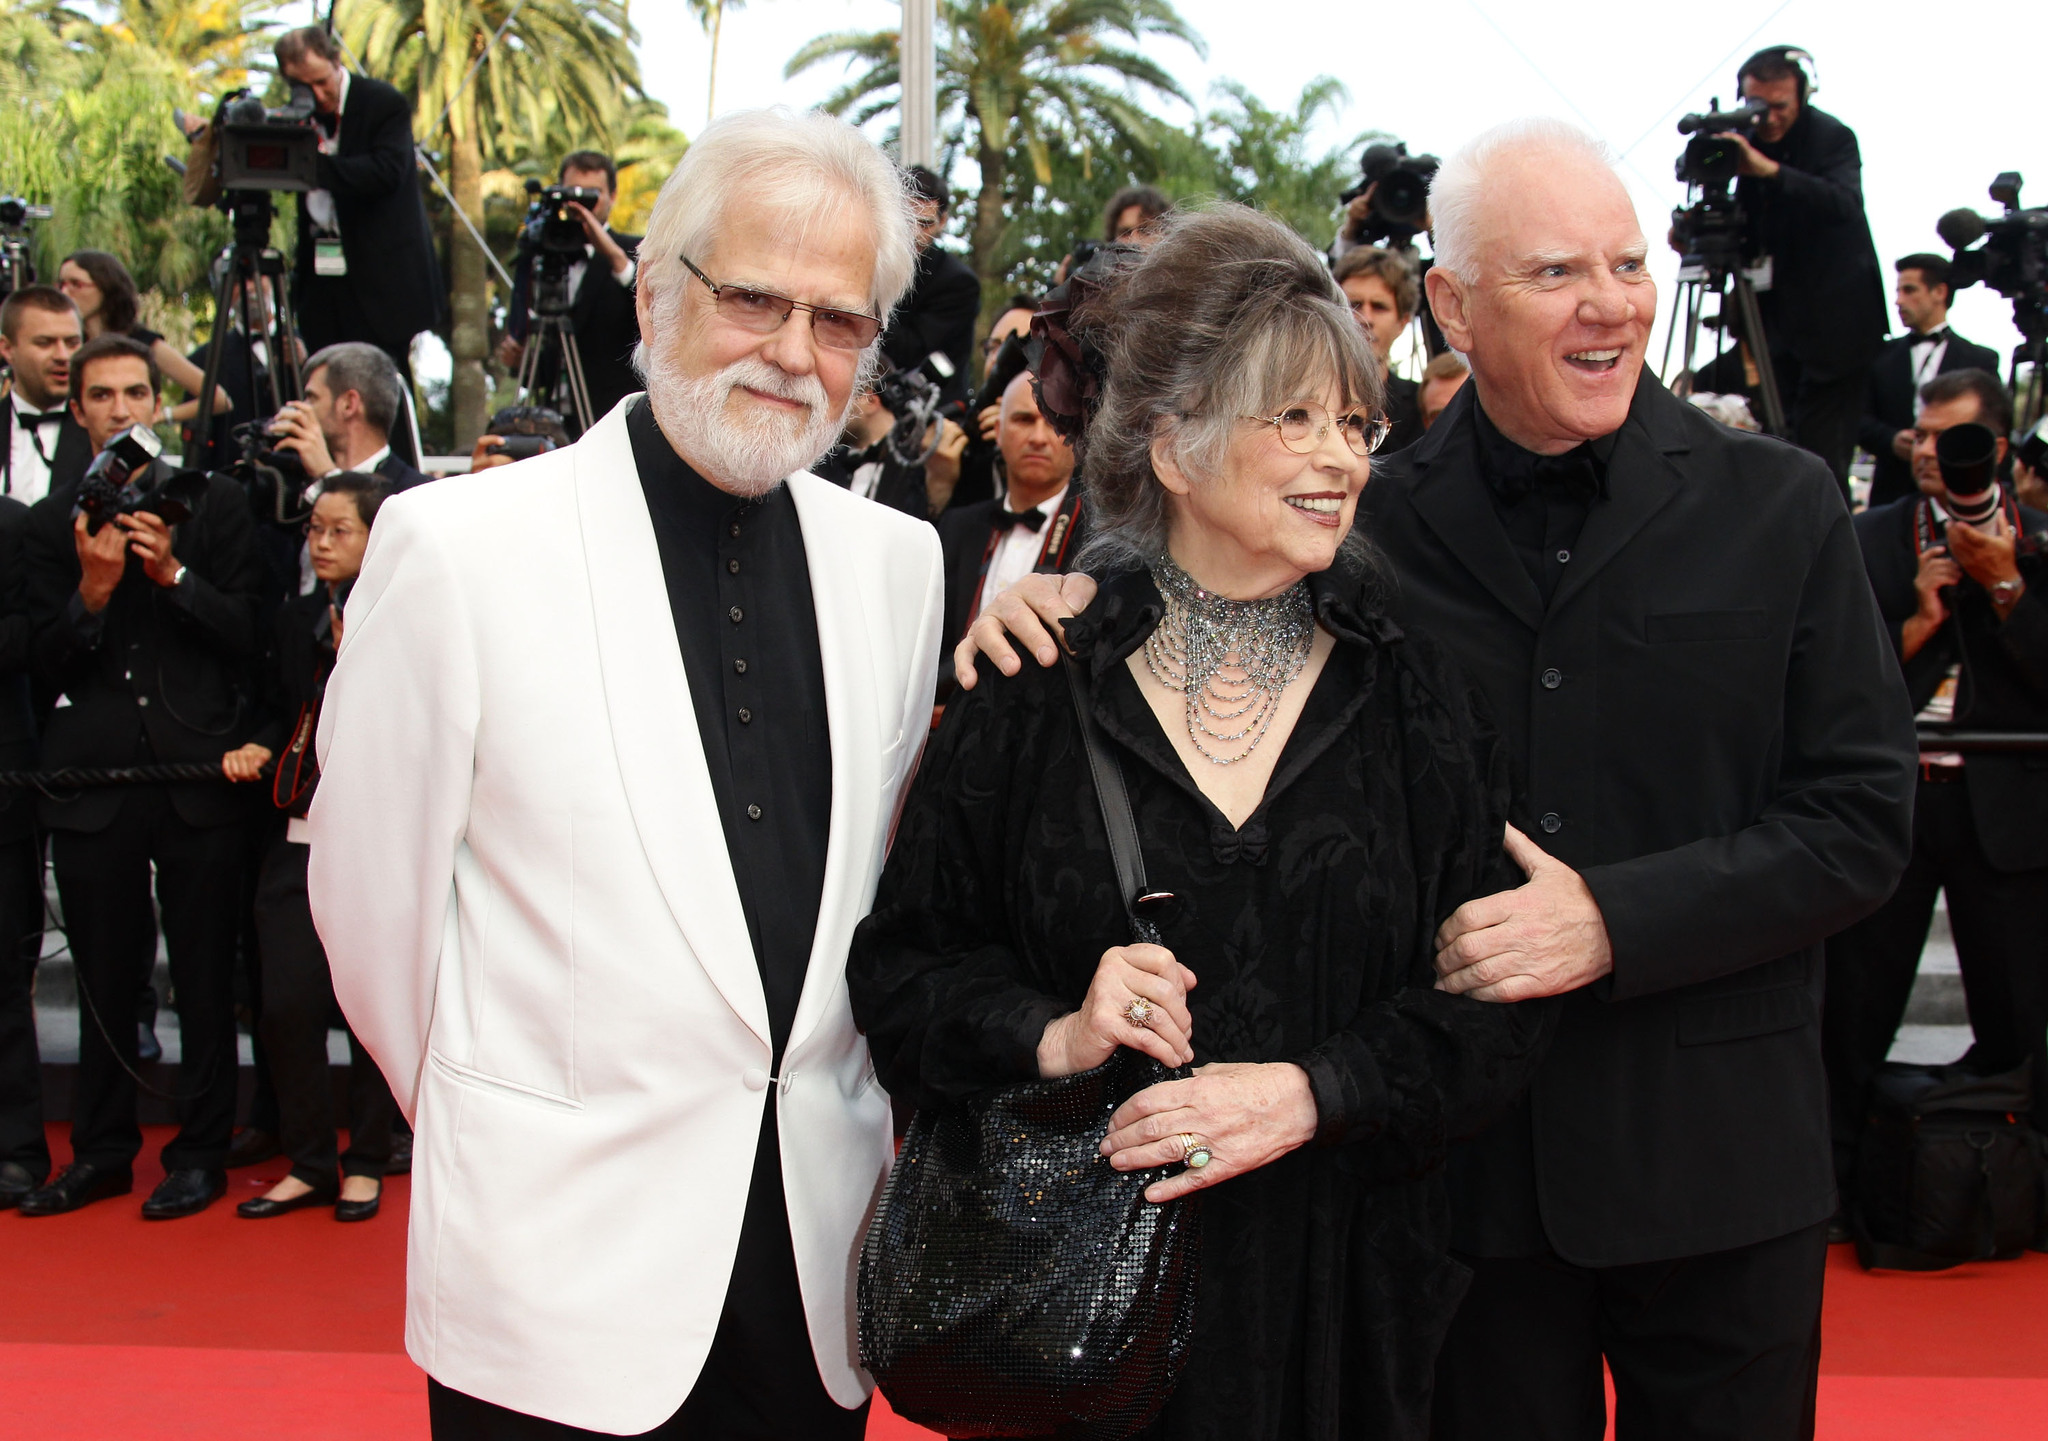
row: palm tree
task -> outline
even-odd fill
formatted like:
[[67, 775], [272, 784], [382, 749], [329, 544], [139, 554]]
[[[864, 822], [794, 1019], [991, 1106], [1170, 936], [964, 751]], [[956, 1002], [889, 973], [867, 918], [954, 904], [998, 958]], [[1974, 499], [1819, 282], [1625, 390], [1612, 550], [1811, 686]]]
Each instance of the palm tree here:
[[709, 36], [711, 43], [710, 65], [707, 91], [706, 124], [715, 115], [715, 94], [723, 16], [726, 11], [743, 8], [745, 0], [687, 0], [689, 7]]
[[[589, 138], [582, 143], [609, 145], [622, 106], [642, 95], [625, 0], [376, 0], [352, 0], [336, 27], [368, 71], [384, 76], [411, 96], [423, 144], [447, 146], [450, 190], [456, 206], [481, 233], [484, 222], [484, 175], [487, 162], [510, 162], [534, 152], [560, 124]], [[453, 443], [465, 449], [484, 428], [489, 397], [489, 278], [487, 261], [467, 235], [457, 234], [450, 246]]]
[[178, 65], [197, 89], [214, 97], [246, 84], [250, 55], [279, 23], [268, 17], [275, 7], [271, 0], [119, 0], [112, 21], [103, 28], [106, 37], [138, 46]]
[[[1134, 89], [1193, 104], [1169, 72], [1131, 47], [1151, 35], [1177, 39], [1206, 55], [1204, 42], [1167, 0], [938, 0], [937, 97], [941, 133], [953, 137], [949, 148], [971, 148], [981, 173], [969, 236], [970, 263], [983, 284], [984, 307], [1000, 305], [1003, 245], [1019, 181], [1042, 186], [1052, 181], [1054, 148], [1079, 148], [1085, 157], [1095, 144], [1146, 157], [1154, 151], [1159, 124], [1131, 96]], [[863, 124], [898, 107], [900, 92], [900, 30], [825, 34], [801, 48], [785, 66], [786, 78], [833, 59], [859, 69], [823, 106]]]

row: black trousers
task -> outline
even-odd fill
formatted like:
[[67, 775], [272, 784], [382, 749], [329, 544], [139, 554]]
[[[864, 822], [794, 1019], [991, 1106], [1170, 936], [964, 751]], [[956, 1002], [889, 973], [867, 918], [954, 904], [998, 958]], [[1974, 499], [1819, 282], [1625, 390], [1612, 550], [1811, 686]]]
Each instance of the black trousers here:
[[[862, 1441], [869, 1405], [847, 1411], [834, 1402], [820, 1381], [802, 1304], [782, 1182], [772, 1089], [759, 1139], [742, 1231], [719, 1325], [702, 1373], [681, 1408], [665, 1423], [642, 1435], [662, 1441]], [[428, 1379], [432, 1441], [563, 1441], [602, 1434], [515, 1412], [446, 1387]]]
[[1862, 1126], [1870, 1080], [1888, 1055], [1905, 1012], [1939, 891], [1945, 891], [1974, 1043], [1965, 1062], [1986, 1074], [2009, 1070], [2034, 1057], [2035, 1125], [2048, 1130], [2048, 951], [2042, 936], [2048, 921], [2048, 868], [2001, 873], [1984, 857], [1966, 786], [1958, 779], [1921, 782], [1916, 795], [1913, 854], [1897, 888], [1884, 907], [1827, 942], [1823, 1046], [1828, 1074], [1836, 1173], [1845, 1198], [1853, 1194], [1854, 1148]]
[[1862, 369], [1842, 378], [1812, 373], [1790, 354], [1774, 352], [1771, 357], [1787, 418], [1790, 441], [1823, 459], [1845, 492], [1868, 378]]
[[384, 351], [393, 361], [407, 389], [413, 384], [409, 361], [410, 337], [396, 342], [378, 336], [369, 316], [358, 304], [349, 278], [337, 277], [297, 277], [293, 297], [299, 331], [309, 356], [331, 345], [351, 341], [371, 344]]
[[277, 837], [266, 858], [254, 901], [263, 972], [259, 1029], [268, 1054], [280, 1118], [282, 1148], [292, 1161], [292, 1174], [313, 1187], [332, 1186], [340, 1175], [381, 1177], [390, 1158], [395, 1102], [376, 1063], [350, 1030], [349, 1150], [338, 1158], [326, 1034], [337, 1011], [328, 962], [310, 913], [307, 885], [308, 846]]
[[17, 1162], [42, 1180], [51, 1169], [41, 1101], [40, 1060], [32, 998], [32, 985], [43, 932], [42, 866], [39, 838], [31, 836], [0, 843], [0, 1162]]
[[1827, 1227], [1819, 1225], [1754, 1245], [1702, 1256], [1598, 1269], [1576, 1267], [1555, 1258], [1463, 1258], [1475, 1276], [1438, 1359], [1432, 1436], [1439, 1441], [1600, 1441], [1607, 1421], [1601, 1359], [1612, 1372], [1616, 1394], [1615, 1441], [1810, 1441], [1814, 1431]]
[[131, 1165], [143, 1143], [137, 1117], [135, 996], [153, 969], [157, 940], [156, 914], [152, 909], [152, 866], [180, 1025], [182, 1056], [174, 1100], [180, 1130], [162, 1151], [165, 1170], [223, 1167], [231, 1134], [237, 1082], [236, 1034], [232, 1006], [232, 976], [243, 839], [240, 825], [197, 827], [184, 822], [161, 789], [143, 787], [126, 796], [115, 820], [100, 832], [54, 831], [52, 858], [81, 996], [81, 1048], [71, 1136], [76, 1160], [117, 1169]]

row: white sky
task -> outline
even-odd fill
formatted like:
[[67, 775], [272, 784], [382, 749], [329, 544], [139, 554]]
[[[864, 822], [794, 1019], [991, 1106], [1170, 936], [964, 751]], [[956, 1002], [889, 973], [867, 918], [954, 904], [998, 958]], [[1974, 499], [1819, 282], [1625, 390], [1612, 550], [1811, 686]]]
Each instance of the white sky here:
[[[1206, 62], [1176, 42], [1148, 42], [1147, 49], [1200, 101], [1219, 77], [1240, 80], [1270, 105], [1288, 108], [1313, 76], [1333, 72], [1350, 87], [1353, 102], [1324, 138], [1333, 146], [1368, 128], [1385, 128], [1417, 150], [1444, 154], [1496, 121], [1539, 112], [1576, 120], [1622, 151], [1667, 310], [1677, 259], [1661, 242], [1670, 208], [1684, 197], [1671, 172], [1682, 142], [1672, 127], [1679, 115], [1734, 96], [1733, 72], [1743, 57], [1766, 44], [1797, 44], [1816, 54], [1822, 85], [1815, 103], [1853, 126], [1863, 146], [1866, 202], [1888, 286], [1892, 259], [1918, 249], [1946, 253], [1932, 228], [1940, 213], [1961, 205], [1997, 213], [1985, 190], [1996, 173], [2016, 168], [2033, 180], [2022, 200], [2048, 206], [2048, 131], [2041, 60], [2048, 19], [2040, 0], [1967, 0], [1946, 13], [1843, 0], [1722, 0], [1709, 4], [1537, 5], [1511, 0], [1441, 0], [1422, 8], [1343, 0], [1284, 0], [1256, 7], [1239, 0], [1178, 0], [1179, 11], [1209, 42]], [[772, 103], [815, 104], [842, 79], [836, 65], [785, 82], [781, 67], [803, 42], [828, 30], [893, 28], [900, 12], [890, 0], [756, 0], [725, 18], [717, 93], [720, 110]], [[710, 43], [681, 0], [634, 0], [644, 80], [687, 134], [704, 123]], [[2017, 342], [2008, 302], [1980, 286], [1963, 293], [1952, 314], [1958, 331], [2007, 355]], [[1444, 59], [1426, 67], [1418, 58], [1432, 46]]]

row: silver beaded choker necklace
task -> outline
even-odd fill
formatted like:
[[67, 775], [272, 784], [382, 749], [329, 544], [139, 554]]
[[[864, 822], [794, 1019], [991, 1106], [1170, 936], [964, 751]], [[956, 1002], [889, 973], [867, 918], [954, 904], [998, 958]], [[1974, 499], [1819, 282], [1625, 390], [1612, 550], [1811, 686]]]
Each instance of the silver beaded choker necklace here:
[[1314, 631], [1313, 607], [1305, 580], [1277, 595], [1262, 600], [1234, 601], [1206, 590], [1169, 558], [1161, 558], [1149, 570], [1165, 602], [1164, 618], [1145, 642], [1145, 661], [1160, 684], [1183, 695], [1189, 737], [1196, 750], [1213, 764], [1230, 764], [1248, 757], [1262, 741], [1288, 685], [1300, 674], [1310, 654]]

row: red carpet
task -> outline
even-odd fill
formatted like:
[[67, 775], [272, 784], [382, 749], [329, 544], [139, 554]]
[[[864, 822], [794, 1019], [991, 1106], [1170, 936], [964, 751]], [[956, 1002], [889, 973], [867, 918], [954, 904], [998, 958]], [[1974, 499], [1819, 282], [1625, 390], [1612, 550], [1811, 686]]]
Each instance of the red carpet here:
[[[86, 1441], [138, 1435], [164, 1441], [424, 1441], [424, 1380], [401, 1351], [405, 1181], [387, 1182], [383, 1215], [364, 1225], [340, 1226], [319, 1210], [255, 1224], [233, 1216], [232, 1204], [266, 1189], [285, 1169], [281, 1162], [233, 1174], [230, 1196], [197, 1218], [157, 1224], [141, 1222], [136, 1207], [159, 1176], [153, 1157], [165, 1134], [150, 1134], [135, 1197], [95, 1204], [71, 1216], [32, 1220], [0, 1213], [0, 1272], [11, 1304], [0, 1310], [0, 1411], [7, 1434]], [[1829, 1273], [1819, 1430], [1824, 1441], [2038, 1441], [2048, 1434], [2048, 1255], [1924, 1276], [1860, 1272], [1846, 1248], [1835, 1248]], [[870, 1441], [907, 1441], [929, 1436], [876, 1406]]]

